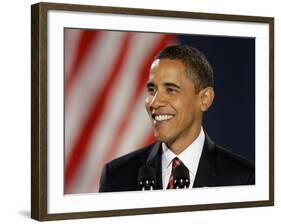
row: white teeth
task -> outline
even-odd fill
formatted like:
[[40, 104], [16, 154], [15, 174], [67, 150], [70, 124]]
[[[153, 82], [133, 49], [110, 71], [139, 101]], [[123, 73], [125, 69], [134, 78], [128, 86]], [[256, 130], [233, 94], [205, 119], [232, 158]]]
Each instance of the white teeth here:
[[174, 116], [170, 115], [156, 115], [154, 119], [157, 121], [165, 121], [170, 119]]

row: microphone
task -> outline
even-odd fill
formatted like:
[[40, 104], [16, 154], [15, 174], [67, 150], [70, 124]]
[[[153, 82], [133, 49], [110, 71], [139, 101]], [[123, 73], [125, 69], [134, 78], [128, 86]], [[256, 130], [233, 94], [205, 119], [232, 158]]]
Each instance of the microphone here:
[[142, 191], [147, 190], [153, 190], [155, 188], [156, 178], [156, 174], [154, 170], [151, 166], [147, 165], [143, 165], [139, 170], [138, 175], [138, 182], [139, 186]]
[[173, 176], [174, 180], [174, 188], [177, 189], [188, 188], [190, 184], [189, 170], [183, 165], [181, 164], [175, 168]]

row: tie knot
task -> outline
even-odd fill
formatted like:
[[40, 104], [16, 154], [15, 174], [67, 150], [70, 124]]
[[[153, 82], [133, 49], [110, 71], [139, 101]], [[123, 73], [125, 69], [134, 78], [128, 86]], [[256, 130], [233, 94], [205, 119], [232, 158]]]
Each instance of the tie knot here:
[[172, 167], [172, 169], [174, 169], [180, 165], [182, 165], [183, 164], [181, 160], [177, 157], [176, 156], [173, 160]]

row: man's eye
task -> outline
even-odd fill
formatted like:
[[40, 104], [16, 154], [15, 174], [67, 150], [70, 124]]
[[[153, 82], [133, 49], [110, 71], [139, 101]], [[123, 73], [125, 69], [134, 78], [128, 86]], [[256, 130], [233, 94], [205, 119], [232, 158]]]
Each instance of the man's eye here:
[[172, 88], [167, 88], [167, 92], [172, 93], [176, 93], [178, 91], [176, 89]]
[[147, 92], [151, 94], [153, 94], [155, 92], [155, 88], [147, 88]]

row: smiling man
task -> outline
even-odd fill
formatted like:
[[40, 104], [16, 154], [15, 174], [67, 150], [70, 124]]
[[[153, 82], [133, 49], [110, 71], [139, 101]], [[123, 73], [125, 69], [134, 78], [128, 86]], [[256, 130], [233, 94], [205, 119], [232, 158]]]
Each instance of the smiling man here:
[[[141, 188], [140, 179], [143, 178], [147, 181], [153, 179], [151, 184], [153, 189], [171, 189], [175, 188], [177, 175], [186, 175], [180, 179], [186, 182], [184, 188], [220, 186], [246, 185], [255, 184], [255, 172], [254, 165], [245, 159], [219, 146], [213, 142], [203, 129], [202, 124], [203, 114], [211, 106], [214, 99], [214, 90], [213, 71], [211, 66], [204, 54], [192, 47], [188, 46], [170, 46], [159, 53], [155, 58], [151, 66], [149, 77], [147, 84], [147, 95], [145, 103], [146, 109], [150, 117], [157, 142], [151, 145], [114, 160], [109, 163], [104, 167], [102, 176], [100, 182], [100, 192], [108, 192], [138, 190]], [[180, 166], [182, 171], [178, 172]]]

